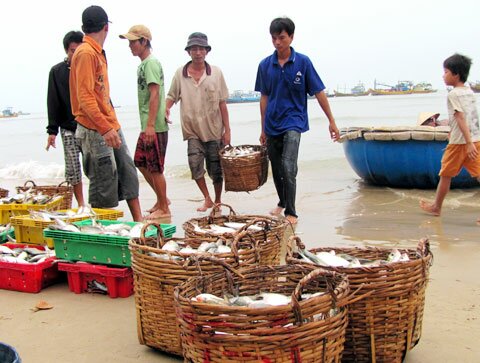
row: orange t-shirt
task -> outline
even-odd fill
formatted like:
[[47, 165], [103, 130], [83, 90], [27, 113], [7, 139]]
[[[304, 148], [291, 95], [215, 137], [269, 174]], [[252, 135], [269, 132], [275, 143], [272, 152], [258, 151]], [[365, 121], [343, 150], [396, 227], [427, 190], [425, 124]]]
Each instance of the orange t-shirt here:
[[83, 43], [77, 48], [72, 59], [71, 64], [70, 79], [69, 83], [72, 112], [77, 122], [89, 129], [96, 130], [103, 135], [112, 129], [119, 130], [120, 126], [110, 99], [107, 63], [104, 51], [100, 45], [92, 38], [85, 34], [83, 39]]

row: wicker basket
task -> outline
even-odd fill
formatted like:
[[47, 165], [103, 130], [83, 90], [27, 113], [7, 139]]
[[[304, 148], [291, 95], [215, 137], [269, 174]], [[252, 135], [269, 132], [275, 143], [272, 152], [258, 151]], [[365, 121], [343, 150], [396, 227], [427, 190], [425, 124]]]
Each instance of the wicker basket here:
[[[344, 361], [365, 362], [402, 362], [408, 350], [412, 349], [419, 341], [421, 334], [426, 287], [428, 282], [429, 270], [433, 260], [433, 256], [429, 248], [429, 243], [427, 239], [422, 239], [419, 243], [417, 249], [398, 249], [403, 253], [407, 253], [410, 261], [396, 262], [374, 267], [359, 267], [355, 268], [337, 267], [322, 267], [322, 268], [341, 273], [345, 273], [348, 277], [351, 289], [368, 296], [349, 305], [349, 324], [347, 330], [345, 348], [343, 356]], [[375, 260], [379, 259], [385, 260], [393, 249], [368, 247], [352, 248], [317, 248], [308, 250], [313, 253], [333, 250], [337, 253], [345, 253], [360, 258]], [[286, 261], [290, 264], [311, 264], [299, 259], [297, 248], [305, 249], [303, 244], [298, 237], [293, 236], [288, 240]]]
[[[217, 274], [192, 278], [175, 288], [175, 299], [177, 318], [180, 325], [183, 351], [185, 362], [339, 362], [342, 354], [347, 323], [347, 309], [349, 288], [347, 279], [345, 275], [300, 265], [264, 266], [257, 265], [239, 269], [236, 275], [226, 271]], [[291, 295], [291, 304], [258, 308], [243, 306], [226, 306], [193, 301], [192, 298], [201, 293], [207, 293], [222, 297], [226, 292], [237, 296], [254, 295], [262, 292]], [[317, 296], [302, 300], [302, 293], [314, 293], [326, 292]], [[336, 309], [332, 315], [331, 309]]]
[[247, 192], [255, 190], [262, 186], [266, 181], [268, 177], [268, 159], [266, 147], [259, 145], [241, 145], [238, 147], [248, 147], [254, 150], [256, 153], [242, 156], [227, 156], [226, 152], [235, 148], [233, 146], [229, 145], [223, 148], [219, 153], [225, 181], [225, 191], [243, 192]]
[[8, 196], [9, 192], [7, 189], [0, 188], [0, 198], [4, 198]]
[[66, 181], [61, 183], [56, 186], [55, 185], [37, 186], [35, 182], [31, 180], [27, 180], [23, 186], [16, 186], [17, 193], [21, 193], [31, 189], [38, 192], [41, 192], [45, 195], [51, 196], [56, 195], [62, 195], [63, 199], [59, 209], [69, 209], [72, 207], [73, 187]]
[[[188, 255], [177, 252], [169, 252], [161, 249], [165, 242], [159, 233], [157, 238], [144, 238], [145, 229], [151, 224], [143, 226], [142, 237], [130, 239], [129, 248], [131, 252], [131, 263], [134, 275], [135, 300], [137, 316], [137, 330], [140, 343], [155, 348], [174, 354], [181, 355], [182, 351], [178, 326], [176, 322], [173, 293], [175, 287], [193, 276], [200, 276], [221, 271], [227, 266], [237, 267], [241, 265], [254, 264], [258, 258], [256, 248], [244, 249], [236, 249], [232, 244], [232, 252], [217, 254], [213, 257], [208, 254]], [[199, 244], [198, 240], [186, 238], [171, 238], [178, 243], [193, 246]], [[150, 252], [157, 255], [151, 256]]]
[[[203, 228], [211, 224], [216, 224], [222, 226], [226, 222], [237, 222], [246, 224], [239, 232], [245, 229], [249, 233], [241, 240], [250, 243], [250, 237], [259, 243], [260, 251], [260, 259], [259, 264], [264, 265], [276, 265], [280, 264], [281, 256], [281, 245], [285, 234], [285, 230], [288, 224], [285, 220], [270, 216], [252, 215], [237, 215], [231, 206], [224, 204], [217, 204], [212, 210], [209, 216], [190, 219], [182, 225], [186, 237], [195, 238], [202, 240], [216, 241], [220, 235], [216, 234], [201, 233], [195, 230], [196, 226]], [[223, 206], [229, 208], [229, 215], [217, 215], [218, 208]], [[247, 228], [256, 223], [263, 224], [263, 229], [258, 231], [252, 231]], [[225, 233], [221, 236], [228, 239], [233, 239], [234, 234]]]

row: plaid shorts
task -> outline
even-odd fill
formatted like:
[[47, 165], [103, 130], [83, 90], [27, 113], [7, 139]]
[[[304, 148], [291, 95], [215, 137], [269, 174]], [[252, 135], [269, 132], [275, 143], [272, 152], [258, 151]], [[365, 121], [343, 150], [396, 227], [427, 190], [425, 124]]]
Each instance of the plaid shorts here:
[[65, 165], [65, 177], [66, 181], [73, 185], [79, 184], [82, 180], [82, 175], [80, 161], [80, 150], [77, 144], [75, 137], [75, 132], [61, 128], [60, 131], [63, 144]]
[[223, 145], [221, 140], [218, 140], [203, 142], [197, 139], [188, 139], [188, 158], [189, 166], [191, 171], [192, 179], [197, 180], [203, 177], [205, 173], [204, 163], [208, 173], [214, 184], [223, 182], [222, 168], [221, 168], [219, 152]]
[[158, 172], [162, 174], [164, 171], [165, 158], [168, 141], [168, 131], [164, 132], [156, 132], [156, 138], [152, 144], [145, 141], [145, 133], [141, 132], [138, 138], [137, 144], [134, 157], [134, 163], [137, 168], [146, 168], [150, 172]]

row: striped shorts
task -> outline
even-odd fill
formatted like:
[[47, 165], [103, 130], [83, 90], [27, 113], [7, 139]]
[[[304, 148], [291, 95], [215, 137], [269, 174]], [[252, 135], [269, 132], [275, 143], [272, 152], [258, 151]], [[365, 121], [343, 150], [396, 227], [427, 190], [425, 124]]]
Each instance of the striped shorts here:
[[60, 130], [63, 144], [65, 164], [65, 177], [66, 181], [73, 185], [79, 184], [82, 180], [82, 176], [80, 160], [80, 150], [77, 144], [74, 132], [61, 128]]

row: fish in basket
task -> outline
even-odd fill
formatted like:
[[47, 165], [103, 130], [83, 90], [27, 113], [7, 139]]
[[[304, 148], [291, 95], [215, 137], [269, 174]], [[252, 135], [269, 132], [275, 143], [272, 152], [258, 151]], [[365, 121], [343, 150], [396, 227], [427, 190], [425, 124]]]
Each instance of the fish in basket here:
[[[250, 265], [258, 263], [258, 251], [256, 245], [252, 245], [248, 249], [243, 242], [241, 247], [237, 246], [240, 238], [230, 241], [219, 236], [214, 242], [207, 240], [202, 241], [201, 238], [173, 238], [164, 240], [160, 231], [155, 238], [145, 237], [143, 229], [140, 238], [132, 238], [129, 242], [129, 247], [131, 254], [131, 265], [134, 276], [135, 301], [137, 316], [137, 330], [139, 342], [144, 345], [177, 355], [182, 355], [180, 333], [176, 319], [173, 292], [176, 286], [191, 277], [200, 276], [222, 271], [225, 265], [236, 269], [241, 265]], [[158, 227], [155, 223], [145, 224], [144, 228], [154, 225]]]
[[37, 185], [33, 180], [27, 180], [23, 186], [16, 186], [17, 193], [21, 193], [29, 191], [40, 192], [45, 195], [49, 196], [60, 195], [64, 197], [58, 209], [69, 209], [72, 207], [73, 191], [73, 187], [68, 181], [64, 181], [57, 185], [45, 185], [41, 186]]
[[247, 192], [255, 190], [261, 187], [266, 181], [268, 177], [268, 159], [266, 147], [261, 145], [244, 145], [234, 146], [228, 145], [219, 151], [221, 165], [223, 170], [225, 185], [225, 191], [243, 192]]
[[238, 269], [235, 273], [227, 270], [211, 275], [204, 275], [190, 278], [175, 289], [175, 299], [177, 318], [180, 325], [183, 351], [185, 362], [197, 363], [212, 362], [337, 362], [341, 360], [347, 323], [347, 306], [350, 298], [348, 280], [345, 275], [309, 266], [296, 265], [266, 266], [255, 265]]
[[[215, 241], [221, 236], [232, 239], [235, 233], [242, 231], [248, 232], [244, 239], [249, 243], [251, 238], [258, 242], [261, 248], [260, 253], [260, 264], [265, 265], [279, 265], [281, 258], [281, 246], [288, 223], [283, 219], [271, 216], [253, 215], [240, 215], [236, 213], [230, 205], [220, 203], [215, 205], [209, 216], [191, 219], [185, 222], [182, 226], [185, 232], [186, 237]], [[225, 207], [229, 209], [228, 215], [218, 215], [218, 208]]]
[[416, 248], [400, 249], [369, 247], [324, 247], [307, 250], [298, 236], [293, 236], [288, 240], [286, 262], [293, 265], [302, 264], [312, 265], [347, 275], [351, 290], [365, 297], [350, 304], [348, 313], [349, 323], [346, 333], [345, 349], [343, 355], [343, 361], [366, 362], [387, 362], [398, 363], [402, 362], [407, 352], [417, 344], [420, 338], [425, 300], [425, 293], [428, 281], [429, 271], [433, 258], [427, 238], [420, 240]]

